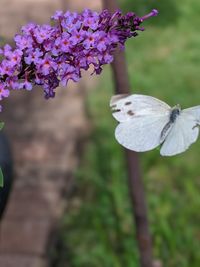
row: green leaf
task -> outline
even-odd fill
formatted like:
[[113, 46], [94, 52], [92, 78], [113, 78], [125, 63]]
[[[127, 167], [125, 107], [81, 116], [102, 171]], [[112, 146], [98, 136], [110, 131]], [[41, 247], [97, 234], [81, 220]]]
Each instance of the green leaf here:
[[4, 179], [2, 169], [0, 167], [0, 187], [3, 187], [4, 185]]
[[2, 130], [5, 124], [4, 122], [0, 122], [0, 130]]

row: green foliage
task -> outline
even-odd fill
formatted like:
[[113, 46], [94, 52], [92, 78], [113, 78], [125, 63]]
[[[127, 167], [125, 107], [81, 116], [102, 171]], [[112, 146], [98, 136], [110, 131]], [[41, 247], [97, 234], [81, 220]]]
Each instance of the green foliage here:
[[[138, 267], [138, 253], [136, 243], [127, 183], [123, 150], [114, 138], [114, 131], [116, 123], [112, 117], [108, 106], [109, 100], [113, 92], [111, 74], [108, 67], [103, 73], [101, 84], [97, 91], [91, 93], [88, 100], [89, 111], [93, 124], [93, 132], [89, 142], [86, 147], [80, 170], [77, 176], [77, 191], [63, 220], [61, 235], [62, 246], [60, 250], [58, 267], [103, 267]], [[170, 8], [166, 8], [168, 1], [155, 1], [166, 5], [159, 17], [153, 19], [149, 22], [147, 31], [128, 43], [126, 51], [131, 82], [132, 92], [152, 95], [167, 102], [172, 106], [178, 103], [184, 108], [200, 104], [200, 35], [198, 34], [200, 22], [200, 4], [198, 0], [169, 1], [174, 7], [177, 15], [172, 24]], [[146, 153], [141, 153], [141, 164], [147, 196], [150, 221], [154, 247], [154, 257], [161, 260], [166, 267], [199, 267], [200, 261], [200, 215], [199, 211], [200, 203], [200, 178], [199, 161], [200, 141], [197, 141], [189, 150], [182, 154], [174, 157], [161, 157], [158, 150], [151, 151]], [[136, 2], [139, 7], [139, 2], [147, 9], [146, 2], [150, 5], [153, 1], [130, 1], [123, 1], [123, 7], [128, 9], [125, 3]], [[159, 23], [164, 15], [166, 23]], [[154, 20], [154, 25], [150, 26], [152, 20]]]
[[0, 169], [0, 187], [3, 187], [4, 185], [3, 173], [1, 167]]
[[0, 122], [0, 130], [2, 130], [4, 126], [5, 123], [4, 122]]

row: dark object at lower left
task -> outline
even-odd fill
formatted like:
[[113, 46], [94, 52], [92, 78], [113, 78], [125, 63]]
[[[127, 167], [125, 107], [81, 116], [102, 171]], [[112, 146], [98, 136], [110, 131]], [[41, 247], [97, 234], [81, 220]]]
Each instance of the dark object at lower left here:
[[8, 140], [3, 132], [0, 132], [0, 166], [2, 170], [4, 177], [4, 185], [1, 189], [0, 187], [0, 221], [1, 219], [6, 206], [8, 200], [9, 194], [11, 190], [13, 175], [13, 162], [12, 158], [11, 151]]

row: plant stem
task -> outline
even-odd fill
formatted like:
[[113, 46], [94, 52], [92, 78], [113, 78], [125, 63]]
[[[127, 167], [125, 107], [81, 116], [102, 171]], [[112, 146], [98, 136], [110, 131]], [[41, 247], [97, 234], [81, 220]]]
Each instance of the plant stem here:
[[[149, 229], [148, 219], [144, 188], [143, 183], [141, 177], [138, 154], [130, 150], [126, 150], [126, 154], [128, 171], [128, 175], [130, 194], [136, 227], [136, 233], [138, 244], [140, 256], [140, 261], [141, 267], [153, 267], [152, 256], [152, 244]], [[115, 85], [115, 94], [125, 94], [130, 93], [130, 87], [127, 68], [124, 52], [118, 50], [115, 54], [114, 61], [112, 67]], [[103, 0], [104, 9], [105, 8], [114, 13], [118, 8], [117, 1], [115, 0]]]

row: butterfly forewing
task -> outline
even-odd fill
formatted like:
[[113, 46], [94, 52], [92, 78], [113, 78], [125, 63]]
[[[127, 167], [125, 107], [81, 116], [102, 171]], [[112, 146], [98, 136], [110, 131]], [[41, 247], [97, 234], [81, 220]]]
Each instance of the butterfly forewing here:
[[135, 94], [133, 95], [117, 95], [112, 97], [110, 102], [110, 106], [111, 106], [114, 118], [120, 122], [124, 122], [129, 120], [133, 118], [134, 117], [148, 115], [164, 114], [168, 114], [169, 110], [170, 110], [170, 106], [163, 102], [153, 97], [149, 96]]
[[200, 106], [195, 106], [193, 107], [182, 110], [184, 111], [181, 112], [192, 116], [196, 119], [199, 124], [200, 120]]
[[131, 150], [137, 151], [138, 152], [147, 151], [152, 149], [156, 147], [160, 144], [161, 133], [164, 127], [168, 122], [170, 116], [166, 115], [155, 114], [153, 115], [147, 115], [139, 117], [135, 117], [128, 121], [119, 124], [116, 129], [115, 134], [115, 136], [118, 142], [125, 147]]
[[178, 154], [183, 152], [193, 143], [197, 140], [199, 132], [199, 128], [197, 126], [197, 121], [191, 114], [184, 112], [182, 112], [177, 118], [171, 130], [167, 136], [162, 146], [160, 151], [161, 155], [166, 156], [170, 156]]

